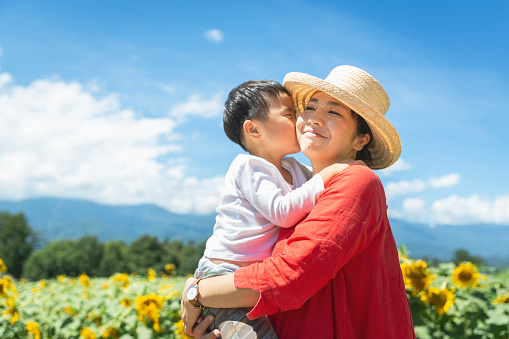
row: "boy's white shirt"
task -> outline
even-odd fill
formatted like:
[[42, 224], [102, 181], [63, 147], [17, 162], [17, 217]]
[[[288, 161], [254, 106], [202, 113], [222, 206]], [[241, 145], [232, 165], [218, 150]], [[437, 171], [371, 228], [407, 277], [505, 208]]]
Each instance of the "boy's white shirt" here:
[[312, 176], [311, 170], [308, 166], [301, 164], [291, 157], [282, 158], [282, 166], [292, 174], [293, 186], [287, 183], [279, 171], [274, 165], [262, 158], [246, 154], [240, 154], [233, 161], [225, 177], [225, 187], [220, 196], [219, 205], [216, 210], [217, 214], [213, 234], [207, 241], [204, 256], [209, 258], [239, 261], [253, 261], [262, 260], [270, 256], [279, 232], [279, 227], [292, 227], [309, 213], [324, 189], [324, 182], [320, 175]]

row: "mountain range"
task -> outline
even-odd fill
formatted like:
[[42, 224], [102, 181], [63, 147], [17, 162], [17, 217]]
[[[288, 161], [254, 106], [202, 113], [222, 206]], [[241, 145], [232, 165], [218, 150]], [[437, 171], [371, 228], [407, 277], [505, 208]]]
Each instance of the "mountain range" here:
[[[0, 201], [0, 211], [15, 213], [23, 212], [32, 228], [40, 233], [46, 242], [64, 239], [76, 239], [86, 235], [96, 235], [100, 241], [122, 240], [128, 243], [142, 235], [147, 234], [156, 236], [160, 239], [180, 239], [184, 241], [193, 240], [197, 242], [204, 240], [211, 234], [215, 219], [215, 214], [205, 215], [175, 214], [155, 205], [148, 204], [140, 205], [104, 205], [82, 200], [51, 198], [38, 198], [19, 201]], [[440, 260], [450, 260], [456, 249], [466, 249], [470, 254], [482, 257], [487, 264], [498, 266], [509, 266], [509, 226], [482, 224], [462, 226], [438, 225], [434, 227], [391, 218], [391, 226], [398, 246], [405, 245], [413, 258], [436, 258]]]

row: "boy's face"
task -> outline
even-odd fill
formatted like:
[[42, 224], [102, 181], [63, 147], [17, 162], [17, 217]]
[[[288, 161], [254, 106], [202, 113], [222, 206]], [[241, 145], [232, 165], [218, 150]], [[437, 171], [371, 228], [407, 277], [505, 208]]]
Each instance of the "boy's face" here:
[[273, 99], [270, 104], [268, 119], [262, 122], [264, 132], [265, 144], [267, 145], [271, 152], [278, 152], [274, 156], [281, 155], [282, 156], [299, 152], [300, 148], [297, 140], [295, 127], [296, 119], [293, 102], [290, 96], [286, 94], [281, 94], [278, 99]]

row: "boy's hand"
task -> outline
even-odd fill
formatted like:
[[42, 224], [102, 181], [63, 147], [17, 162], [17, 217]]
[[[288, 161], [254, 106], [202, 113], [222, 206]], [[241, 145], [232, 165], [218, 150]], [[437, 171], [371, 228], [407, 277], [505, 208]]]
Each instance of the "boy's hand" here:
[[325, 168], [321, 171], [319, 173], [322, 177], [325, 186], [328, 186], [327, 185], [332, 178], [339, 173], [350, 166], [355, 165], [362, 165], [366, 166], [366, 164], [361, 160], [349, 160], [341, 163], [335, 163]]

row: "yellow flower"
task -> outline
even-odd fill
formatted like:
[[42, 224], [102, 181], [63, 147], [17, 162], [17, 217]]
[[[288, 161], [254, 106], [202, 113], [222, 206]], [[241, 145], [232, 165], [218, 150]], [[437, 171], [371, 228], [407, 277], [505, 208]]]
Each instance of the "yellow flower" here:
[[166, 263], [168, 264], [165, 264], [164, 268], [166, 273], [170, 275], [175, 272], [176, 268], [176, 266], [175, 265], [171, 263]]
[[501, 304], [501, 303], [505, 304], [509, 304], [509, 292], [506, 292], [505, 294], [496, 298], [493, 302], [493, 304]]
[[149, 268], [148, 271], [148, 278], [151, 282], [152, 281], [156, 279], [156, 272], [151, 268]]
[[405, 262], [401, 264], [401, 268], [403, 275], [405, 284], [407, 288], [411, 289], [413, 288], [412, 294], [416, 295], [420, 292], [424, 290], [429, 286], [436, 276], [434, 275], [430, 275], [427, 266], [426, 262], [419, 259], [417, 262], [410, 262], [412, 263]]
[[26, 328], [27, 332], [33, 335], [34, 339], [41, 339], [41, 333], [37, 322], [29, 321], [27, 321], [26, 324]]
[[87, 287], [87, 288], [91, 286], [91, 282], [89, 278], [86, 274], [81, 274], [79, 277], [79, 281], [83, 286]]
[[461, 263], [455, 268], [453, 272], [452, 281], [459, 287], [473, 287], [477, 286], [480, 278], [480, 274], [475, 266], [470, 262], [465, 263], [467, 264]]
[[149, 295], [137, 297], [136, 302], [136, 309], [138, 312], [138, 320], [144, 323], [145, 318], [149, 320], [154, 323], [153, 327], [155, 331], [159, 333], [161, 330], [159, 322], [159, 312], [163, 305], [163, 298], [159, 296], [152, 292]]
[[184, 330], [183, 325], [183, 320], [181, 320], [173, 325], [177, 326], [173, 333], [178, 337], [176, 338], [185, 339], [190, 339], [194, 337], [192, 337], [187, 335]]
[[159, 289], [158, 292], [159, 294], [164, 295], [164, 299], [168, 300], [171, 299], [176, 298], [178, 297], [180, 293], [174, 289], [174, 285], [173, 284], [169, 284]]
[[114, 283], [118, 283], [122, 285], [124, 288], [128, 288], [130, 284], [129, 275], [126, 273], [119, 273], [114, 276], [113, 281]]
[[2, 259], [0, 257], [0, 273], [8, 271], [7, 270], [7, 268]]
[[432, 303], [435, 307], [436, 314], [443, 315], [448, 312], [449, 309], [453, 306], [455, 297], [452, 290], [446, 288], [442, 288], [438, 289], [438, 288], [431, 287], [421, 296], [421, 300], [427, 305]]
[[103, 282], [102, 287], [104, 289], [108, 289], [109, 288], [109, 284], [107, 282]]
[[123, 298], [121, 301], [121, 303], [124, 307], [128, 307], [132, 305], [132, 301], [131, 300], [127, 298]]
[[11, 317], [10, 321], [11, 325], [14, 325], [19, 319], [19, 313], [15, 305], [15, 301], [12, 297], [8, 299], [5, 305], [9, 308], [8, 309], [3, 311], [2, 313], [6, 315], [10, 315]]
[[103, 338], [112, 338], [117, 339], [119, 336], [119, 332], [116, 328], [110, 327], [106, 329], [101, 336]]
[[44, 288], [48, 285], [47, 284], [44, 280], [42, 280], [38, 282], [38, 286], [42, 288]]
[[88, 314], [87, 314], [86, 318], [92, 320], [96, 325], [100, 325], [101, 321], [102, 320], [101, 315], [97, 315], [93, 312]]
[[71, 315], [72, 316], [76, 315], [78, 312], [74, 309], [69, 306], [65, 306], [63, 310], [67, 313]]
[[9, 291], [15, 294], [17, 293], [15, 286], [11, 277], [6, 275], [3, 279], [1, 277], [0, 280], [0, 297], [7, 297], [7, 295]]
[[35, 294], [39, 292], [39, 289], [37, 288], [32, 288], [31, 291], [34, 295]]
[[75, 285], [76, 281], [77, 280], [73, 277], [71, 277], [70, 282], [71, 285]]
[[80, 336], [85, 339], [97, 339], [97, 338], [95, 334], [91, 328], [87, 327], [86, 327], [82, 329], [80, 333]]
[[67, 275], [59, 275], [57, 278], [58, 281], [62, 283], [65, 282], [66, 276]]

